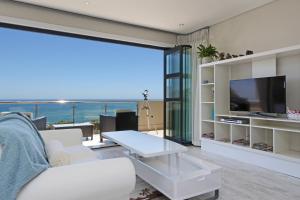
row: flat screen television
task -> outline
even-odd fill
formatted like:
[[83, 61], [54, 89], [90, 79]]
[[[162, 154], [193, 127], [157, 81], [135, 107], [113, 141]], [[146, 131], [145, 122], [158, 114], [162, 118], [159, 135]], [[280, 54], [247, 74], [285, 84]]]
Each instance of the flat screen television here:
[[286, 114], [286, 76], [277, 76], [275, 77], [271, 77], [257, 78], [237, 80], [230, 80], [230, 111], [245, 111], [253, 113], [271, 113]]

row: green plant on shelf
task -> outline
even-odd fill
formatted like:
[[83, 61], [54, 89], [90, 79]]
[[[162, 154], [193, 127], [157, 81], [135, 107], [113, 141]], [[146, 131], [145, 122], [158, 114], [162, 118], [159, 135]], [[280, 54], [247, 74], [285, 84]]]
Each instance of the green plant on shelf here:
[[197, 52], [199, 57], [202, 58], [217, 58], [218, 56], [218, 52], [216, 48], [217, 47], [215, 47], [210, 44], [206, 46], [202, 44], [201, 44], [197, 47], [198, 51]]

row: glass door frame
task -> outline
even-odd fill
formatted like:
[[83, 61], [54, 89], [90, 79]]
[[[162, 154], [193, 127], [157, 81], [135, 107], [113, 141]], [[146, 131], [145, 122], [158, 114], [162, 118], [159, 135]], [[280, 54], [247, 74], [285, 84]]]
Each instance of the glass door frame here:
[[[164, 138], [175, 141], [176, 142], [183, 143], [185, 142], [183, 138], [183, 125], [184, 121], [183, 116], [183, 77], [183, 47], [191, 47], [187, 45], [180, 45], [182, 46], [177, 46], [171, 49], [167, 50], [165, 50], [164, 55]], [[180, 139], [175, 138], [171, 136], [167, 136], [166, 132], [167, 124], [167, 108], [166, 106], [168, 102], [179, 102], [180, 104], [180, 132]], [[171, 54], [179, 51], [179, 68], [180, 66], [179, 72], [167, 74], [167, 60], [166, 62], [167, 55]], [[179, 97], [177, 98], [168, 98], [167, 95], [167, 80], [174, 78], [179, 78], [180, 81], [179, 86]]]

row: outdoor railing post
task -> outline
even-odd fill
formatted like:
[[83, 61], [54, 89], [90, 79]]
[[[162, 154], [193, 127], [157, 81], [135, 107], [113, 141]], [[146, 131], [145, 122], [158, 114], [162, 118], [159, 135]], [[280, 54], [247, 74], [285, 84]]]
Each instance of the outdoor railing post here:
[[75, 103], [73, 103], [72, 108], [72, 119], [74, 125], [75, 123], [75, 115], [76, 107]]
[[107, 109], [108, 105], [106, 104], [105, 103], [104, 110], [105, 116], [107, 113]]
[[39, 108], [38, 104], [35, 104], [35, 108], [34, 115], [35, 118], [38, 118], [39, 112]]

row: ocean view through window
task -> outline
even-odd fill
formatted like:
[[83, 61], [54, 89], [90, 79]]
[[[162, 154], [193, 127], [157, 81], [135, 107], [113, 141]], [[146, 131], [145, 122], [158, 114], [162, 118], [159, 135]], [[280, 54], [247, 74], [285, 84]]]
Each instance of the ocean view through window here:
[[128, 110], [137, 111], [138, 101], [142, 101], [142, 92], [148, 88], [151, 100], [163, 101], [163, 51], [155, 49], [83, 39], [33, 32], [1, 27], [0, 32], [0, 64], [2, 76], [0, 82], [0, 112], [27, 112], [32, 113], [33, 117], [46, 116], [49, 124], [61, 123], [95, 121], [99, 119], [99, 114], [114, 115], [117, 110]]

